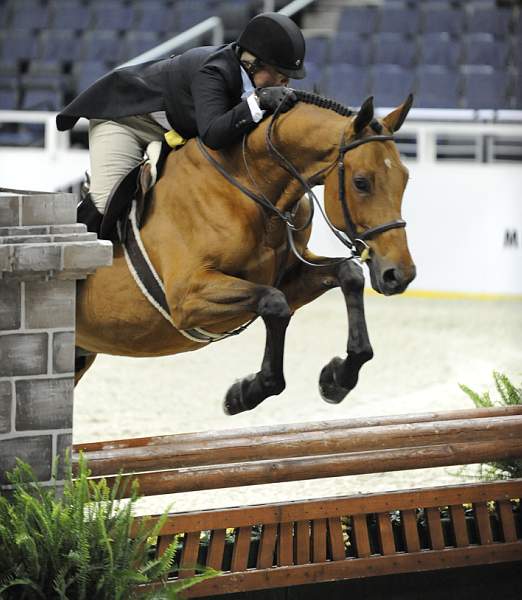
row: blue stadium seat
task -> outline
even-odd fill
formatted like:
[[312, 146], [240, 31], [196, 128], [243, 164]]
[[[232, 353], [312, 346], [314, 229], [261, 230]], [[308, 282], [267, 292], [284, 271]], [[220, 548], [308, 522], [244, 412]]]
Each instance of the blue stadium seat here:
[[327, 74], [327, 78], [325, 82], [325, 95], [349, 106], [360, 106], [369, 94], [369, 70], [349, 64], [332, 65]]
[[452, 8], [440, 8], [428, 5], [422, 9], [421, 28], [424, 33], [448, 33], [454, 35], [461, 35], [463, 28], [463, 13], [461, 10]]
[[23, 92], [21, 107], [22, 110], [49, 111], [59, 111], [64, 105], [64, 99], [62, 90], [57, 86], [42, 86], [27, 87]]
[[0, 110], [17, 110], [19, 106], [19, 94], [18, 87], [16, 83], [4, 83], [6, 84], [0, 82]]
[[19, 72], [18, 67], [16, 63], [10, 60], [0, 60], [0, 86], [5, 86], [10, 87], [13, 83], [15, 87], [18, 85], [19, 77]]
[[367, 37], [349, 33], [340, 33], [332, 40], [330, 58], [332, 64], [341, 63], [348, 63], [357, 66], [365, 66], [371, 63], [371, 45]]
[[38, 3], [33, 0], [19, 0], [12, 7], [10, 27], [14, 29], [41, 29], [46, 27], [49, 21], [48, 6], [45, 4]]
[[485, 7], [476, 6], [469, 14], [467, 21], [467, 29], [469, 33], [490, 33], [502, 37], [508, 35], [513, 11], [509, 8]]
[[522, 36], [517, 36], [514, 45], [513, 43], [512, 51], [513, 61], [518, 70], [520, 75], [522, 72]]
[[377, 32], [385, 33], [416, 34], [419, 28], [419, 14], [417, 9], [411, 7], [396, 5], [385, 5], [379, 9], [377, 27]]
[[73, 88], [75, 94], [78, 94], [88, 88], [93, 83], [104, 75], [110, 70], [103, 61], [79, 61], [74, 63], [71, 74], [72, 74]]
[[54, 59], [66, 62], [71, 62], [79, 59], [81, 52], [81, 46], [79, 42], [78, 34], [74, 31], [49, 30], [45, 30], [40, 33], [38, 44], [38, 55], [39, 59], [46, 60]]
[[338, 32], [364, 34], [372, 34], [375, 32], [377, 24], [377, 9], [374, 7], [361, 7], [358, 6], [354, 7], [347, 7], [342, 10], [338, 26]]
[[91, 8], [91, 17], [93, 26], [99, 29], [107, 30], [126, 31], [132, 29], [135, 14], [133, 6], [125, 4], [122, 0], [109, 2], [102, 0], [93, 4]]
[[407, 4], [412, 7], [424, 8], [428, 8], [433, 9], [433, 8], [440, 9], [440, 8], [449, 9], [454, 8], [455, 5], [464, 3], [465, 0], [406, 0]]
[[306, 37], [306, 61], [320, 65], [324, 64], [328, 61], [331, 41], [330, 37], [324, 36]]
[[518, 16], [514, 19], [513, 26], [513, 30], [515, 35], [516, 35], [519, 39], [522, 34], [522, 12], [520, 9], [518, 12]]
[[[221, 18], [223, 23], [226, 34], [229, 40], [237, 39], [246, 24], [253, 15], [252, 7], [250, 2], [240, 0], [230, 1], [226, 2], [220, 2], [215, 7], [207, 3], [203, 13], [198, 16], [199, 21], [203, 20], [215, 14]], [[178, 14], [177, 18], [179, 22], [179, 29], [182, 30], [184, 25], [182, 11], [178, 10]]]
[[0, 126], [0, 146], [16, 146], [20, 147], [37, 146], [43, 146], [44, 138], [43, 125], [30, 125], [4, 124]]
[[9, 31], [0, 31], [0, 58], [14, 61], [19, 60], [29, 60], [37, 57], [38, 50], [36, 37], [29, 35], [27, 30], [11, 30]]
[[57, 86], [63, 89], [66, 87], [67, 79], [63, 73], [61, 61], [51, 60], [42, 61], [40, 60], [33, 60], [30, 63], [26, 73], [21, 76], [22, 87], [26, 88], [46, 86], [52, 88]]
[[8, 28], [10, 19], [10, 12], [8, 9], [8, 5], [4, 2], [5, 3], [0, 3], [0, 30], [5, 30]]
[[471, 65], [489, 65], [501, 69], [507, 69], [509, 47], [507, 41], [503, 39], [496, 39], [490, 34], [473, 34], [466, 37], [463, 44], [464, 49], [463, 58], [463, 63]]
[[509, 93], [509, 77], [507, 72], [496, 70], [492, 67], [484, 66], [470, 67], [462, 68], [463, 78], [463, 95], [465, 107], [469, 108], [484, 109], [494, 109], [509, 108], [508, 91]]
[[374, 43], [373, 64], [394, 64], [409, 68], [415, 64], [417, 56], [416, 44], [413, 40], [405, 38], [401, 35], [393, 34], [381, 34], [374, 37]]
[[420, 51], [419, 58], [419, 62], [428, 65], [439, 65], [447, 67], [455, 67], [459, 64], [460, 52], [460, 44], [454, 40], [446, 33], [427, 33], [419, 36], [419, 45]]
[[60, 3], [55, 0], [50, 7], [50, 17], [49, 28], [53, 30], [87, 30], [91, 25], [91, 21], [89, 8], [83, 4], [80, 0], [62, 0]]
[[120, 56], [121, 50], [121, 39], [115, 31], [103, 31], [95, 30], [85, 32], [84, 37], [81, 43], [81, 48], [80, 55], [82, 60], [93, 61], [115, 61]]
[[414, 79], [412, 69], [405, 69], [396, 65], [374, 65], [371, 69], [371, 85], [370, 89], [371, 93], [375, 98], [375, 104], [379, 107], [391, 107], [398, 106], [413, 91], [414, 85]]
[[513, 97], [514, 104], [512, 108], [519, 110], [522, 110], [522, 79], [519, 75], [516, 79], [514, 87], [514, 92]]
[[119, 55], [118, 61], [120, 64], [128, 60], [132, 59], [158, 45], [161, 41], [156, 33], [152, 32], [140, 32], [130, 31], [125, 37], [121, 45], [121, 51]]
[[306, 68], [307, 74], [305, 78], [301, 80], [292, 80], [290, 85], [294, 88], [323, 94], [324, 89], [323, 80], [324, 66], [306, 62]]
[[[183, 31], [201, 22], [214, 15], [216, 11], [211, 3], [205, 0], [197, 2], [193, 2], [193, 0], [177, 0], [174, 6], [174, 22], [179, 31]], [[218, 11], [225, 22], [225, 29], [230, 28], [237, 29], [237, 33], [242, 29], [249, 16], [248, 5], [244, 4], [242, 8], [240, 3], [229, 8], [226, 3], [219, 6]], [[239, 21], [237, 26], [234, 21]]]
[[442, 66], [430, 66], [420, 65], [417, 70], [416, 76], [415, 99], [415, 106], [421, 108], [460, 108], [460, 79], [459, 72], [455, 69], [448, 69]]
[[177, 28], [172, 26], [172, 15], [166, 13], [165, 4], [160, 0], [150, 0], [145, 4], [141, 2], [137, 8], [136, 13], [136, 18], [133, 30], [138, 31], [163, 33], [171, 28], [175, 30]]

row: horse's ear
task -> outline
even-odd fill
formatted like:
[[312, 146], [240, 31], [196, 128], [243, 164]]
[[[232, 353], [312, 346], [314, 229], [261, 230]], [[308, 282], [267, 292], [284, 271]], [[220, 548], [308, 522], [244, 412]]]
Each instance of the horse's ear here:
[[354, 132], [357, 135], [363, 131], [365, 127], [367, 127], [372, 120], [374, 115], [373, 100], [373, 96], [369, 96], [363, 103], [355, 119], [353, 124]]
[[412, 105], [413, 101], [413, 95], [410, 93], [405, 102], [393, 111], [383, 118], [383, 124], [393, 133], [399, 130], [403, 123]]

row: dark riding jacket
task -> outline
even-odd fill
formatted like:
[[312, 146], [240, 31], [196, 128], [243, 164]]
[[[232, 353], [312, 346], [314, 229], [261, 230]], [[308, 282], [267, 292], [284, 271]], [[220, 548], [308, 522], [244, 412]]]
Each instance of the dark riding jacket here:
[[235, 142], [256, 126], [246, 100], [242, 100], [243, 86], [239, 59], [235, 50], [235, 43], [223, 46], [210, 46], [194, 48], [168, 59], [147, 62], [134, 66], [115, 69], [98, 80], [73, 100], [56, 118], [57, 127], [60, 131], [71, 129], [80, 117], [109, 120], [161, 111], [165, 111], [168, 120], [173, 129], [186, 139], [200, 136], [205, 144], [211, 148], [218, 149]]

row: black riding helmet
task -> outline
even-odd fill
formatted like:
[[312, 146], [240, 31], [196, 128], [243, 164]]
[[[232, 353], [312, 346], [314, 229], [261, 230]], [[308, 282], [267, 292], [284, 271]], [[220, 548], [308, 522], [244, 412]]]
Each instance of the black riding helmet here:
[[279, 13], [267, 12], [258, 15], [251, 19], [237, 40], [238, 45], [241, 49], [246, 50], [252, 54], [262, 62], [275, 68], [281, 73], [295, 79], [303, 79], [306, 74], [304, 65], [305, 47], [305, 42], [302, 32], [292, 19]]

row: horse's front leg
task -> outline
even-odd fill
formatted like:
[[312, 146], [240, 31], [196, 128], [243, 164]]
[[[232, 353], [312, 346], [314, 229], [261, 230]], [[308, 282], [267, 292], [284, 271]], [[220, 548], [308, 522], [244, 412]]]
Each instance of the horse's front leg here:
[[283, 361], [285, 334], [292, 312], [283, 292], [273, 287], [253, 283], [215, 271], [190, 278], [188, 290], [182, 291], [173, 287], [171, 294], [172, 299], [169, 303], [173, 320], [177, 328], [183, 330], [199, 327], [204, 329], [212, 324], [245, 317], [250, 314], [255, 314], [263, 319], [266, 329], [266, 342], [263, 360], [259, 371], [235, 382], [227, 392], [224, 402], [224, 411], [230, 415], [253, 409], [269, 396], [280, 394], [285, 389], [285, 381], [283, 371]]
[[312, 301], [330, 289], [340, 287], [344, 296], [348, 314], [348, 338], [346, 358], [335, 357], [322, 369], [319, 380], [319, 390], [324, 400], [331, 403], [339, 403], [356, 386], [361, 366], [373, 357], [373, 351], [370, 343], [365, 319], [363, 295], [364, 285], [364, 275], [361, 267], [353, 261], [347, 260], [331, 265], [332, 259], [315, 256], [307, 249], [303, 255], [309, 261], [323, 266], [311, 267], [301, 263], [290, 275], [282, 288], [293, 310]]
[[363, 364], [372, 359], [373, 353], [368, 334], [364, 310], [364, 275], [361, 267], [353, 261], [345, 261], [338, 266], [337, 271], [338, 281], [344, 296], [348, 314], [348, 331], [347, 354], [346, 358], [335, 357], [322, 369], [319, 379], [319, 391], [324, 400], [331, 403], [340, 403], [357, 383], [360, 370]]

